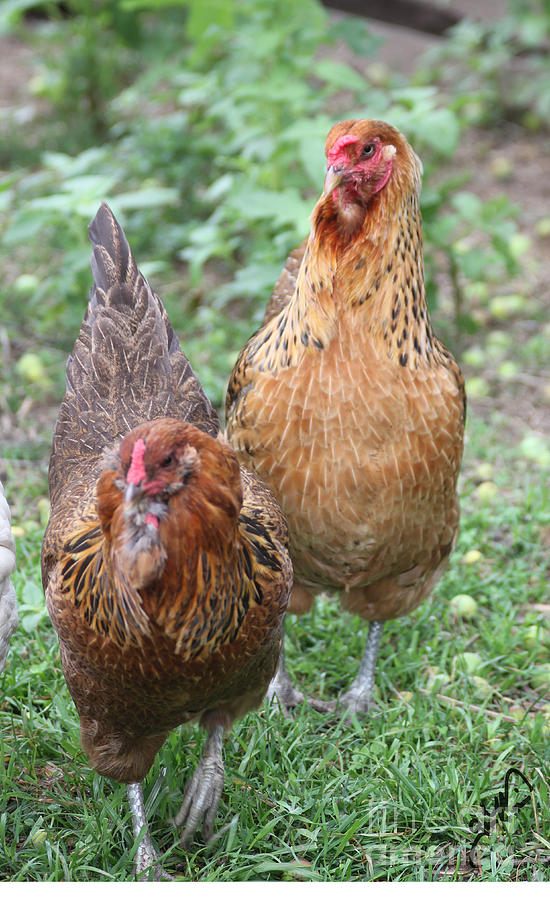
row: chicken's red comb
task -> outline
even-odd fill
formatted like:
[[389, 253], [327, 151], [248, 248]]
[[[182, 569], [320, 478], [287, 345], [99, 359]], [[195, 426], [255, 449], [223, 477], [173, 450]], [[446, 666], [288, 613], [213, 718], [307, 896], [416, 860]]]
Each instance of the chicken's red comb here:
[[137, 485], [145, 478], [146, 474], [144, 461], [145, 449], [145, 444], [144, 440], [140, 438], [135, 443], [132, 451], [131, 464], [127, 474], [127, 483], [131, 483]]
[[337, 140], [328, 152], [327, 157], [329, 165], [334, 165], [340, 162], [347, 162], [347, 158], [342, 152], [345, 147], [351, 144], [357, 143], [358, 137], [351, 134], [345, 134]]

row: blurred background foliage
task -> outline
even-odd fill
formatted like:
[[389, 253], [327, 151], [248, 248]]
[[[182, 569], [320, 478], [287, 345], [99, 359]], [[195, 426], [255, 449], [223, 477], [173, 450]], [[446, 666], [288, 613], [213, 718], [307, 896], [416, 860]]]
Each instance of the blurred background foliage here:
[[[5, 111], [0, 144], [0, 298], [2, 322], [24, 361], [12, 374], [23, 388], [63, 390], [60, 362], [70, 348], [80, 322], [90, 283], [87, 224], [103, 198], [121, 219], [143, 271], [163, 294], [178, 331], [188, 334], [183, 342], [214, 402], [221, 404], [226, 379], [238, 350], [257, 322], [287, 253], [306, 236], [310, 211], [322, 185], [324, 137], [333, 121], [360, 115], [387, 119], [404, 131], [424, 162], [423, 198], [429, 303], [436, 310], [444, 282], [455, 313], [442, 324], [443, 337], [453, 346], [478, 327], [467, 302], [480, 286], [519, 273], [525, 242], [517, 227], [517, 211], [504, 195], [484, 202], [468, 189], [469, 171], [447, 173], [466, 128], [512, 115], [545, 128], [550, 114], [550, 67], [541, 49], [547, 46], [550, 4], [513, 0], [508, 17], [495, 29], [469, 22], [459, 25], [437, 53], [409, 81], [376, 63], [379, 43], [361, 19], [335, 19], [315, 0], [67, 0], [63, 4], [5, 0], [0, 11], [0, 30], [30, 41], [42, 63], [30, 86], [39, 110]], [[503, 92], [509, 64], [521, 53], [532, 53], [533, 70], [545, 69], [537, 90], [529, 77]], [[29, 28], [27, 14], [41, 14]], [[16, 390], [10, 401], [16, 407], [20, 399]]]

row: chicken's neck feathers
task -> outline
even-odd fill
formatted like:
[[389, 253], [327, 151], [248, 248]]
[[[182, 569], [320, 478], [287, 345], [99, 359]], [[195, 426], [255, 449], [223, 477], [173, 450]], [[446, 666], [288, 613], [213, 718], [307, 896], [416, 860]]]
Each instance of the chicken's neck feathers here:
[[76, 617], [86, 623], [86, 628], [95, 634], [99, 646], [105, 641], [125, 650], [131, 647], [143, 650], [160, 633], [175, 646], [182, 658], [196, 659], [233, 639], [249, 607], [256, 602], [257, 591], [252, 579], [248, 577], [250, 549], [248, 538], [237, 530], [207, 552], [200, 537], [191, 532], [185, 537], [179, 533], [176, 540], [164, 536], [162, 549], [165, 557], [161, 572], [150, 584], [139, 589], [132, 582], [133, 567], [128, 564], [131, 548], [120, 549], [127, 537], [117, 533], [120, 517], [115, 516], [115, 521], [105, 528], [96, 518], [86, 522], [65, 544], [65, 559], [60, 568], [60, 592], [70, 601]]
[[313, 225], [297, 277], [294, 294], [287, 306], [258, 332], [251, 349], [261, 368], [273, 371], [297, 365], [306, 354], [323, 351], [338, 333], [348, 332], [356, 341], [363, 334], [378, 343], [383, 353], [398, 365], [412, 369], [431, 364], [438, 345], [433, 336], [425, 297], [421, 219], [416, 186], [400, 193], [395, 189], [387, 189], [375, 197], [356, 233], [350, 236], [340, 229], [337, 210], [331, 197], [321, 197], [312, 214]]

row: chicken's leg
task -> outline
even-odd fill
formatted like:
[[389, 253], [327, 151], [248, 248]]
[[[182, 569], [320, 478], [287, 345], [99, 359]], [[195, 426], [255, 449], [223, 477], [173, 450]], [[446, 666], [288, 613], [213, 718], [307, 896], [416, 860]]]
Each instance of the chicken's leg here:
[[[307, 698], [307, 703], [319, 712], [330, 713], [338, 709], [344, 708], [356, 714], [365, 714], [372, 705], [372, 698], [375, 682], [376, 665], [384, 622], [373, 621], [370, 625], [365, 648], [357, 676], [348, 690], [335, 701], [328, 701], [320, 700], [314, 697]], [[269, 702], [277, 697], [284, 715], [288, 715], [287, 709], [298, 705], [306, 699], [303, 694], [295, 688], [286, 669], [283, 645], [276, 673], [269, 686], [266, 696]]]
[[372, 704], [372, 695], [374, 690], [376, 665], [384, 623], [379, 621], [373, 621], [370, 625], [364, 652], [357, 675], [347, 691], [338, 700], [338, 707], [344, 707], [356, 714], [366, 713]]
[[174, 820], [175, 827], [180, 827], [185, 824], [180, 844], [185, 847], [189, 845], [199, 824], [203, 819], [202, 834], [203, 840], [207, 840], [212, 836], [214, 823], [224, 784], [223, 742], [224, 726], [216, 725], [209, 728], [209, 734], [203, 755], [185, 791], [184, 800], [180, 809]]
[[142, 786], [140, 782], [127, 784], [127, 793], [132, 816], [134, 837], [137, 838], [142, 835], [136, 852], [135, 863], [136, 874], [139, 876], [154, 865], [154, 877], [156, 881], [173, 879], [165, 872], [158, 862], [159, 857], [153, 845], [149, 831], [145, 809]]

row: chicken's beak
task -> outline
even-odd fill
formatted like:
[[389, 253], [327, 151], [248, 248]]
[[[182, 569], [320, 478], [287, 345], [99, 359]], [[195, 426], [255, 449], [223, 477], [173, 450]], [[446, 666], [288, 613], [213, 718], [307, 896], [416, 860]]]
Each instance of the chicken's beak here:
[[124, 498], [125, 504], [131, 504], [134, 499], [141, 491], [140, 486], [132, 482], [128, 482], [124, 494]]
[[326, 175], [324, 183], [324, 192], [325, 196], [329, 196], [334, 189], [339, 186], [346, 176], [346, 171], [344, 167], [340, 167], [329, 166]]

